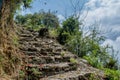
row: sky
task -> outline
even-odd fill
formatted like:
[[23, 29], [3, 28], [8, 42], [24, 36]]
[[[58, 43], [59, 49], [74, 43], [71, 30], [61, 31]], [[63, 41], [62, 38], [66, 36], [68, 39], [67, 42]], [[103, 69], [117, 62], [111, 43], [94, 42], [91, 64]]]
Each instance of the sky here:
[[[101, 28], [101, 32], [102, 30], [104, 34], [105, 37], [106, 35], [106, 39], [103, 43], [102, 46], [109, 44], [109, 45], [113, 46], [116, 51], [119, 51], [118, 57], [119, 55], [119, 61], [120, 59], [120, 0], [80, 0], [80, 4], [77, 4], [78, 6], [82, 6], [84, 3], [84, 5], [81, 15], [81, 20], [84, 19], [84, 23], [86, 26], [90, 26], [92, 27], [91, 25], [95, 23], [98, 23], [100, 28]], [[50, 10], [53, 11], [57, 11], [57, 15], [60, 20], [64, 20], [66, 16], [70, 16], [70, 15], [75, 12], [74, 11], [72, 6], [70, 2], [71, 0], [34, 0], [32, 4], [31, 3], [32, 8], [30, 9], [24, 10], [21, 12], [23, 15], [29, 13], [39, 12], [42, 9], [46, 11]], [[76, 4], [76, 1], [77, 0], [73, 0], [71, 1]]]

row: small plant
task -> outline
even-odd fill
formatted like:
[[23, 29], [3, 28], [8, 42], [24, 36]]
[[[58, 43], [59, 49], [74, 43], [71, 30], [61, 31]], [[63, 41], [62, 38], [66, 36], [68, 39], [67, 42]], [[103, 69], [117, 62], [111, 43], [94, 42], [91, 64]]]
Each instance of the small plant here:
[[49, 32], [50, 32], [50, 36], [53, 37], [57, 37], [58, 36], [58, 32], [57, 29], [50, 29]]
[[100, 77], [96, 75], [92, 73], [93, 74], [90, 74], [89, 80], [102, 80], [99, 78]]
[[31, 69], [32, 73], [36, 75], [41, 74], [41, 72], [39, 72], [39, 70], [35, 68], [33, 68]]
[[118, 70], [114, 70], [106, 68], [107, 69], [104, 69], [106, 76], [107, 79], [110, 80], [119, 80], [120, 78], [120, 71]]
[[[29, 70], [31, 72], [28, 77], [29, 77], [30, 80], [38, 80], [39, 79], [41, 74], [42, 74], [39, 70], [38, 68], [33, 68]], [[33, 76], [34, 76], [34, 77], [33, 78]]]
[[61, 56], [64, 57], [65, 53], [66, 52], [61, 52]]
[[25, 75], [24, 71], [20, 70], [19, 73], [20, 78], [26, 77], [25, 76]]
[[63, 30], [61, 30], [58, 36], [57, 40], [58, 40], [60, 44], [65, 45], [70, 38], [71, 35], [69, 35], [71, 34]]
[[13, 44], [17, 46], [18, 46], [19, 42], [18, 43], [18, 38], [19, 37], [15, 36], [13, 38]]
[[70, 62], [75, 64], [79, 63], [78, 62], [76, 59], [72, 58], [70, 58]]

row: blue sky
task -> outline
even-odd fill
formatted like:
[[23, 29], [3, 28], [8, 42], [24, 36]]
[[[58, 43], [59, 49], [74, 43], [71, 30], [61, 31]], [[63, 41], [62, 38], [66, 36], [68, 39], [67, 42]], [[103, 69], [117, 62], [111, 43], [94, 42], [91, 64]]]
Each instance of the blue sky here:
[[[32, 4], [31, 3], [32, 8], [30, 9], [24, 10], [22, 13], [22, 14], [31, 13], [37, 12], [41, 10], [42, 9], [46, 11], [50, 10], [53, 11], [57, 11], [57, 14], [60, 15], [65, 15], [66, 12], [68, 16], [72, 14], [73, 12], [73, 10], [70, 0], [38, 0], [34, 0]], [[87, 0], [80, 0], [81, 1], [80, 4], [80, 5], [85, 3], [86, 1], [87, 3]], [[71, 0], [73, 3], [77, 3], [75, 2], [79, 0], [72, 0]]]
[[[83, 3], [85, 8], [83, 9], [83, 13], [81, 14], [83, 17], [86, 16], [84, 20], [84, 24], [87, 26], [89, 26], [95, 23], [95, 22], [99, 23], [99, 27], [100, 26], [102, 31], [106, 33], [103, 35], [107, 37], [107, 38], [103, 44], [102, 44], [103, 46], [108, 44], [113, 46], [115, 50], [118, 50], [119, 52], [119, 58], [120, 56], [120, 14], [119, 16], [120, 10], [120, 0], [79, 0], [82, 2], [79, 5], [81, 6]], [[62, 18], [63, 20], [66, 12], [68, 17], [70, 15], [74, 12], [70, 3], [70, 0], [34, 0], [34, 1], [31, 6], [33, 7], [30, 9], [29, 9], [22, 11], [22, 14], [38, 12], [39, 10], [44, 9], [46, 11], [48, 11], [50, 9], [52, 11], [56, 11], [56, 10], [58, 11], [57, 15], [61, 21]], [[74, 2], [77, 0], [71, 0]], [[86, 15], [87, 12], [87, 17]]]

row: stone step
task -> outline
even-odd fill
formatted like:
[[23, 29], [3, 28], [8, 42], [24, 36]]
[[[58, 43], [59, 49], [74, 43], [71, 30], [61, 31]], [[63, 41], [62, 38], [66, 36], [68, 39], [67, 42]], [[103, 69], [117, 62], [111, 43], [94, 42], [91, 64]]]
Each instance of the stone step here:
[[31, 32], [27, 30], [21, 30], [19, 34], [19, 35], [22, 34], [31, 34]]
[[[39, 80], [105, 80], [103, 79], [104, 77], [103, 78], [99, 75], [97, 75], [93, 72], [86, 72], [78, 70], [74, 71], [72, 71], [66, 72], [61, 74], [61, 73], [56, 75], [45, 77], [47, 78], [42, 78]], [[94, 77], [95, 78], [91, 79], [91, 75], [92, 77], [94, 73]]]
[[31, 52], [32, 51], [22, 51], [25, 55], [30, 56], [40, 56], [40, 53], [35, 51]]
[[20, 37], [28, 37], [26, 38], [30, 37], [30, 38], [34, 36], [31, 34], [19, 34]]
[[56, 74], [62, 73], [70, 71], [77, 70], [77, 64], [69, 63], [61, 63], [57, 64], [41, 64], [37, 65], [31, 64], [26, 65], [26, 71], [28, 71], [28, 72], [32, 70], [30, 69], [34, 69], [32, 68], [39, 70], [37, 71], [43, 73], [41, 75], [42, 77], [47, 76], [55, 75]]
[[22, 48], [22, 52], [26, 55], [30, 56], [34, 55], [32, 56], [37, 55], [50, 56], [55, 56], [56, 55], [60, 56], [62, 54], [59, 52], [50, 52], [44, 51], [46, 52], [33, 51], [28, 50], [30, 51], [26, 50], [28, 49], [24, 50]]
[[28, 46], [20, 47], [20, 51], [21, 50], [26, 53], [29, 52], [27, 53], [32, 52], [40, 52], [41, 49], [34, 47], [30, 46], [26, 45]]
[[34, 38], [32, 37], [19, 37], [19, 41], [34, 41]]
[[49, 63], [55, 63], [66, 62], [70, 62], [71, 57], [72, 58], [75, 58], [75, 56], [29, 56], [28, 59], [28, 63], [34, 64], [38, 64]]

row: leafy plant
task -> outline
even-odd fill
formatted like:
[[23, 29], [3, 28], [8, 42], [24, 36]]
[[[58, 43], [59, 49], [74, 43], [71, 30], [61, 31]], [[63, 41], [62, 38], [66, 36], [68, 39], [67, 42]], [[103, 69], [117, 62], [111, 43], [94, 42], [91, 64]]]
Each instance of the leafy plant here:
[[20, 69], [19, 74], [20, 78], [24, 78], [25, 76], [25, 72], [21, 70]]
[[70, 58], [70, 62], [74, 64], [77, 64], [78, 63], [76, 59], [72, 58]]
[[38, 80], [39, 79], [41, 74], [42, 74], [39, 70], [38, 68], [31, 68], [29, 71], [31, 72], [28, 76], [30, 80]]
[[61, 56], [64, 57], [65, 53], [66, 52], [61, 52]]
[[68, 32], [62, 31], [64, 32], [60, 32], [59, 36], [58, 34], [58, 39], [59, 43], [63, 45], [67, 43], [67, 42], [70, 38], [70, 34]]
[[119, 80], [120, 78], [120, 71], [118, 70], [114, 70], [106, 68], [104, 69], [106, 76], [106, 78], [109, 80]]

